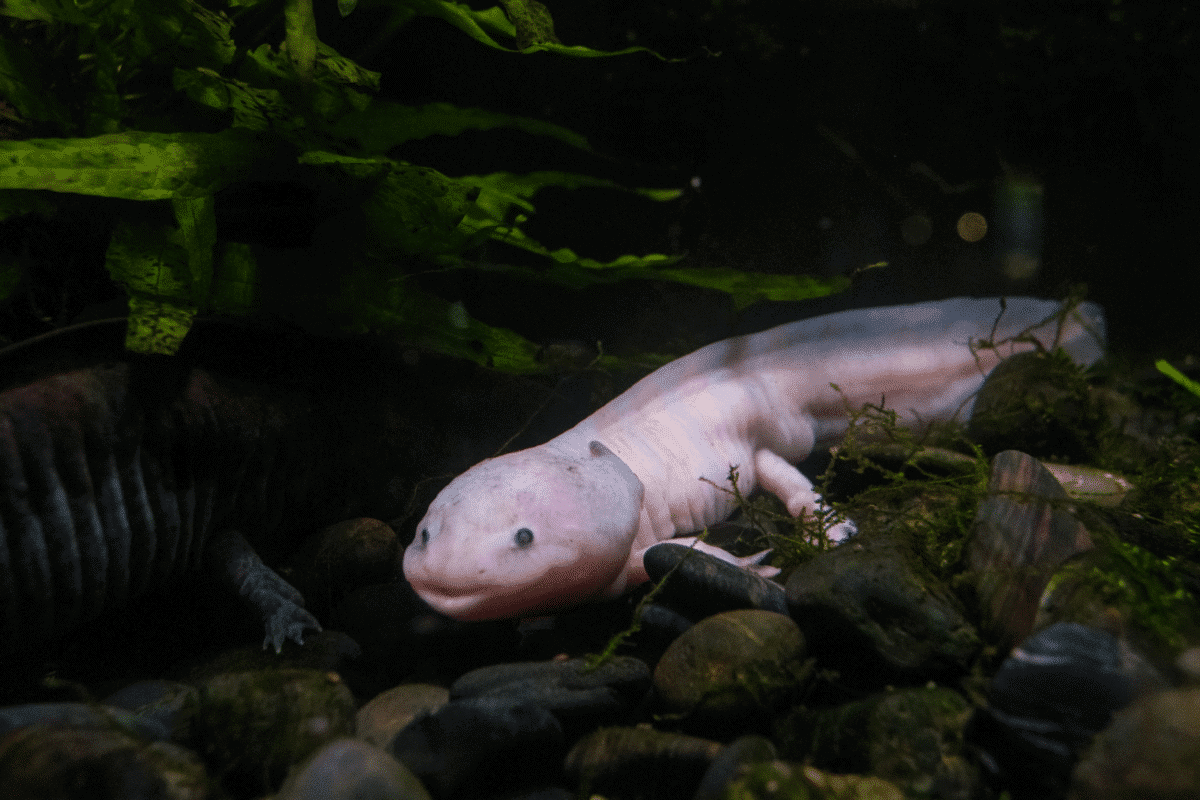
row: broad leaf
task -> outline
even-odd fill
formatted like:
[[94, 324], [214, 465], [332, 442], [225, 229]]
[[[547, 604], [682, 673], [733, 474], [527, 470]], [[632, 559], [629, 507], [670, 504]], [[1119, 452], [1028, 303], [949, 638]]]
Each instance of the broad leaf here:
[[246, 179], [257, 172], [265, 153], [264, 145], [250, 134], [235, 129], [219, 133], [154, 133], [133, 131], [81, 139], [38, 139], [0, 142], [0, 189], [42, 189], [136, 200], [158, 200], [208, 195], [234, 181]]

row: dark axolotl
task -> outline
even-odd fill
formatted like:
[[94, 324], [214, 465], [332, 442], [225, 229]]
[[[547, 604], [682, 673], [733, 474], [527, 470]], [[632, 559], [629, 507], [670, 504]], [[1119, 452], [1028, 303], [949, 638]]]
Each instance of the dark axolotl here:
[[141, 356], [124, 351], [124, 319], [84, 324], [0, 351], [0, 652], [62, 636], [99, 613], [157, 587], [170, 587], [186, 573], [204, 571], [241, 593], [263, 618], [267, 643], [279, 651], [285, 638], [301, 642], [304, 630], [320, 628], [296, 591], [257, 555], [283, 555], [294, 536], [351, 516], [399, 514], [411, 494], [414, 476], [431, 468], [441, 430], [438, 415], [413, 406], [430, 387], [421, 387], [399, 359], [360, 343], [318, 341], [293, 331], [221, 320], [198, 320], [177, 357]]
[[[969, 419], [974, 396], [988, 372], [1007, 356], [1041, 347], [1061, 347], [1079, 364], [1092, 364], [1103, 352], [1104, 326], [1101, 308], [1088, 302], [1065, 310], [1055, 303], [1028, 298], [1007, 300], [960, 298], [927, 304], [852, 310], [783, 325], [763, 332], [716, 342], [661, 367], [572, 428], [542, 445], [483, 461], [456, 478], [434, 500], [404, 556], [405, 576], [427, 603], [448, 616], [469, 620], [536, 615], [596, 597], [612, 597], [647, 579], [642, 554], [660, 541], [693, 546], [747, 567], [752, 563], [691, 537], [679, 537], [720, 521], [732, 511], [733, 499], [724, 488], [731, 466], [738, 468], [739, 488], [747, 493], [759, 485], [782, 499], [793, 516], [822, 509], [812, 483], [793, 464], [837, 442], [848, 427], [848, 410], [883, 400], [904, 425], [919, 427], [931, 422]], [[840, 522], [832, 532], [835, 538], [853, 532], [852, 523]]]

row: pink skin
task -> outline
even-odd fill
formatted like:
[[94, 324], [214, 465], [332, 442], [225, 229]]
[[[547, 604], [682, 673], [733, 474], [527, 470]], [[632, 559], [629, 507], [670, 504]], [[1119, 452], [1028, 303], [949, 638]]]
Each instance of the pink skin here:
[[[772, 571], [691, 538], [674, 538], [723, 520], [732, 511], [732, 497], [716, 487], [726, 484], [730, 466], [738, 467], [740, 489], [746, 494], [759, 485], [780, 498], [794, 516], [823, 509], [810, 481], [792, 465], [816, 450], [838, 443], [847, 425], [846, 409], [882, 401], [914, 428], [936, 421], [969, 418], [973, 397], [988, 372], [1005, 356], [1034, 349], [1030, 337], [1049, 349], [1061, 345], [1079, 364], [1091, 364], [1102, 355], [1103, 323], [1101, 309], [1086, 303], [1062, 315], [1056, 303], [1025, 298], [1010, 299], [1002, 315], [1000, 300], [957, 299], [928, 304], [848, 311], [780, 326], [758, 334], [719, 341], [662, 367], [568, 431], [542, 445], [482, 462], [453, 480], [432, 503], [404, 557], [404, 574], [417, 592], [436, 610], [462, 620], [524, 616], [550, 611], [598, 597], [611, 597], [648, 578], [641, 563], [645, 549], [664, 540], [692, 546], [767, 575]], [[830, 530], [835, 541], [855, 532], [848, 520]], [[979, 346], [981, 341], [1005, 342], [997, 347]]]

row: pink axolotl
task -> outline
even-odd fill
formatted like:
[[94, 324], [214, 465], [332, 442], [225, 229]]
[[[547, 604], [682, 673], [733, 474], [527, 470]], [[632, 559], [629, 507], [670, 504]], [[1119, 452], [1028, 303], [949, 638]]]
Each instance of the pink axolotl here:
[[[650, 546], [666, 540], [695, 547], [744, 566], [752, 563], [690, 537], [675, 538], [725, 519], [735, 502], [726, 490], [731, 465], [737, 468], [739, 489], [746, 494], [758, 485], [782, 499], [793, 516], [823, 508], [810, 480], [793, 466], [815, 450], [837, 444], [848, 426], [847, 409], [883, 401], [908, 426], [969, 417], [975, 394], [989, 371], [1005, 357], [1037, 347], [1062, 347], [1075, 361], [1088, 366], [1102, 355], [1104, 331], [1101, 308], [1086, 303], [1065, 310], [1053, 302], [1024, 298], [1007, 300], [958, 298], [935, 303], [845, 311], [713, 343], [658, 369], [569, 430], [540, 446], [485, 460], [454, 479], [433, 501], [404, 557], [404, 575], [432, 608], [457, 619], [472, 620], [536, 615], [599, 597], [612, 597], [647, 579], [642, 556]], [[831, 531], [833, 539], [853, 533], [853, 523], [841, 522]]]

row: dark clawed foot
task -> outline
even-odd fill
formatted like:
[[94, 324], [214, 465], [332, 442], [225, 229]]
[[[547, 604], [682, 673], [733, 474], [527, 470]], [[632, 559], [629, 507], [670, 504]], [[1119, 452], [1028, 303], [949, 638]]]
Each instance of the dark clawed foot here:
[[266, 634], [263, 644], [263, 650], [272, 645], [277, 654], [281, 653], [283, 644], [286, 639], [290, 639], [303, 646], [305, 629], [311, 629], [319, 632], [323, 629], [316, 618], [301, 606], [291, 603], [283, 603], [266, 622]]

